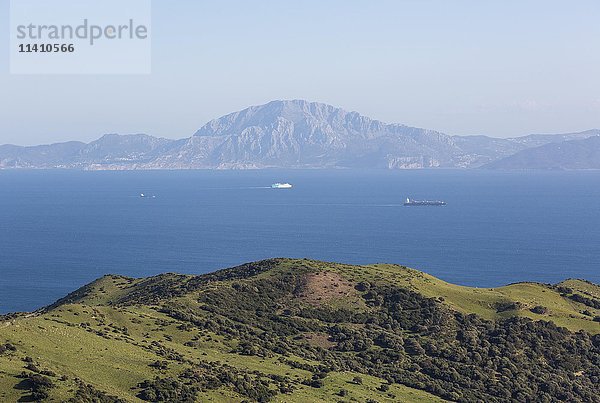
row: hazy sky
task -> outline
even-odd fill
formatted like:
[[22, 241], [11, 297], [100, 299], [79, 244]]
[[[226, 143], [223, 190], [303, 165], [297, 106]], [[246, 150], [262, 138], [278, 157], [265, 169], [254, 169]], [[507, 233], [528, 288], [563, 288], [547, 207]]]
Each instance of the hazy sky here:
[[451, 134], [486, 134], [501, 137], [544, 132], [568, 132], [600, 127], [600, 1], [504, 0], [491, 1], [471, 0], [153, 0], [152, 75], [84, 76], [22, 76], [9, 74], [8, 47], [8, 0], [0, 1], [0, 142], [26, 145], [75, 139], [89, 141], [105, 133], [143, 133], [174, 138], [187, 137], [208, 120], [250, 105], [266, 103], [271, 100], [299, 98], [333, 104], [380, 120], [434, 129]]

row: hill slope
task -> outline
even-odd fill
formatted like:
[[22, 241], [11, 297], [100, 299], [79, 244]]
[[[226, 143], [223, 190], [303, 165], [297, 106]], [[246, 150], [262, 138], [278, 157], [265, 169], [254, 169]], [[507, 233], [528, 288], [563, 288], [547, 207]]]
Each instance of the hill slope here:
[[34, 314], [6, 316], [0, 322], [0, 400], [10, 402], [18, 399], [109, 402], [128, 401], [279, 401], [284, 402], [371, 401], [436, 402], [445, 400], [499, 402], [532, 400], [547, 401], [599, 402], [598, 385], [600, 378], [600, 324], [592, 319], [600, 314], [600, 286], [578, 280], [568, 280], [556, 286], [528, 283], [492, 289], [478, 289], [452, 285], [420, 272], [396, 265], [355, 266], [306, 260], [272, 259], [200, 276], [167, 274], [145, 279], [105, 276]]
[[600, 169], [600, 135], [596, 135], [588, 138], [565, 141], [563, 142], [546, 144], [541, 146], [524, 150], [505, 158], [491, 163], [485, 166], [486, 168], [497, 169], [568, 169], [572, 170], [583, 169]]
[[21, 147], [9, 145], [0, 146], [0, 168], [33, 168], [37, 169], [60, 168], [91, 169], [100, 168], [107, 166], [119, 167], [133, 169], [162, 155], [178, 145], [178, 141], [159, 138], [143, 134], [124, 135], [108, 134], [88, 144], [80, 142], [71, 142], [37, 146]]

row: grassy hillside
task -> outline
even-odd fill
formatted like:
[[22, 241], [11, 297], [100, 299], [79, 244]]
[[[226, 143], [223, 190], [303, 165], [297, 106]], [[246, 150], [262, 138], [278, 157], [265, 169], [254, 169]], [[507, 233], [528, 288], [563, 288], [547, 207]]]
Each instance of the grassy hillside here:
[[365, 402], [401, 402], [563, 400], [587, 402], [599, 401], [600, 357], [600, 286], [580, 280], [568, 280], [556, 286], [524, 282], [490, 290], [456, 286], [411, 269], [393, 265], [356, 266], [305, 260], [273, 259], [199, 276], [168, 274], [145, 279], [106, 276], [72, 293], [43, 311], [27, 315], [0, 317], [0, 401], [92, 401], [96, 402], [145, 401], [192, 402], [196, 401]]
[[[497, 288], [477, 288], [460, 286], [451, 284], [424, 273], [394, 265], [376, 265], [367, 267], [376, 269], [377, 274], [370, 270], [365, 276], [375, 276], [385, 281], [389, 281], [397, 285], [411, 289], [428, 297], [441, 298], [443, 303], [456, 310], [468, 314], [472, 313], [489, 320], [496, 320], [515, 316], [528, 317], [534, 320], [544, 320], [551, 321], [572, 331], [584, 330], [593, 334], [600, 333], [600, 323], [593, 321], [594, 317], [600, 315], [600, 309], [591, 307], [583, 303], [569, 298], [569, 294], [561, 293], [560, 286], [572, 286], [576, 292], [600, 300], [600, 286], [581, 280], [568, 280], [555, 286], [537, 283], [519, 283]], [[534, 310], [541, 306], [546, 310]]]

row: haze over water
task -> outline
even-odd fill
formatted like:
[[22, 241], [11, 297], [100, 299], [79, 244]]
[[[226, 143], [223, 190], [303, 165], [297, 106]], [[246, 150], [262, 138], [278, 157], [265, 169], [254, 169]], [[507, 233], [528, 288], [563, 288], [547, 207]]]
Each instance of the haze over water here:
[[[262, 171], [154, 171], [124, 172], [37, 171], [0, 171], [0, 312], [38, 309], [103, 274], [112, 273], [133, 276], [149, 276], [168, 271], [197, 274], [269, 257], [302, 257], [351, 263], [397, 263], [417, 268], [454, 283], [485, 287], [496, 286], [519, 281], [557, 282], [572, 276], [600, 283], [600, 172], [504, 172], [441, 170], [403, 171], [299, 171], [266, 170]], [[446, 200], [446, 207], [403, 207], [405, 197]], [[268, 188], [272, 182], [288, 181], [295, 186], [290, 190]]]

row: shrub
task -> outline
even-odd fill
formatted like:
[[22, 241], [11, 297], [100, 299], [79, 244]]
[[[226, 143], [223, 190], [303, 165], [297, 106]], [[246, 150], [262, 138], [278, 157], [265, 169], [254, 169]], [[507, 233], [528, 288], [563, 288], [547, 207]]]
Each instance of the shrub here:
[[547, 313], [548, 311], [549, 310], [545, 307], [540, 305], [538, 305], [534, 307], [529, 310], [533, 313], [542, 315]]
[[29, 388], [31, 392], [31, 397], [34, 401], [38, 401], [43, 400], [49, 397], [49, 392], [54, 386], [54, 385], [51, 379], [45, 376], [37, 374], [33, 374], [28, 377], [28, 382]]
[[8, 343], [0, 345], [0, 354], [2, 354], [6, 352], [14, 352], [17, 350], [15, 346], [10, 343]]
[[126, 401], [117, 397], [108, 395], [104, 392], [97, 390], [94, 386], [84, 383], [80, 383], [77, 391], [74, 397], [67, 401], [67, 403], [126, 403]]

